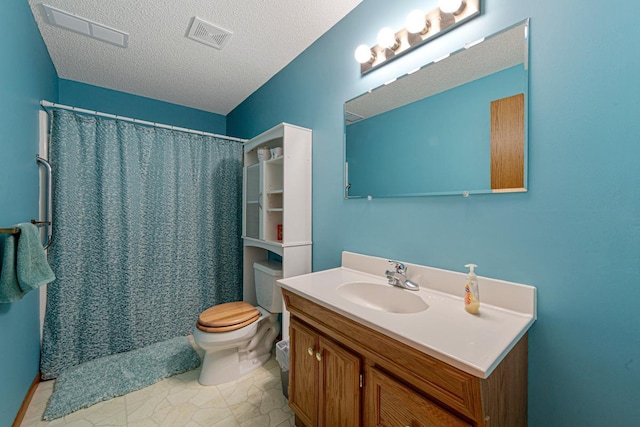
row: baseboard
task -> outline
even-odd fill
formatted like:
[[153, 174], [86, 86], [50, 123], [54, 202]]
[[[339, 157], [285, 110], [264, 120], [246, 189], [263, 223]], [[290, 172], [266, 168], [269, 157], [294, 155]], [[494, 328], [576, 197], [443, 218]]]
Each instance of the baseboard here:
[[12, 425], [12, 427], [20, 427], [28, 409], [30, 403], [37, 388], [40, 381], [40, 373], [38, 372], [27, 393]]

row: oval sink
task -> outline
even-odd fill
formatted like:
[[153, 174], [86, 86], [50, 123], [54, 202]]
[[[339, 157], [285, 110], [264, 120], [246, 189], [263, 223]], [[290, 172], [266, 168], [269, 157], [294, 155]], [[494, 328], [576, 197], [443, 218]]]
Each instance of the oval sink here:
[[354, 303], [367, 308], [393, 313], [402, 313], [407, 314], [420, 312], [425, 310], [429, 307], [419, 295], [411, 291], [389, 285], [383, 285], [364, 282], [352, 282], [341, 285], [337, 288], [337, 293], [342, 297]]

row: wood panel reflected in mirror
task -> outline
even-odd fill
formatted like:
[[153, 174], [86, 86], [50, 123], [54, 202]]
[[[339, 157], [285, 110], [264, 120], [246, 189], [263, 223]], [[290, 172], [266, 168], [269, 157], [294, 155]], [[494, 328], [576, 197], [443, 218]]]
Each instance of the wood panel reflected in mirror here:
[[490, 103], [491, 130], [490, 134], [491, 146], [491, 190], [515, 190], [520, 189], [525, 190], [524, 185], [524, 94], [520, 93], [509, 97], [496, 100]]
[[394, 197], [527, 191], [527, 145], [528, 49], [528, 19], [520, 23], [485, 38], [479, 43], [470, 45], [449, 55], [446, 59], [428, 64], [416, 71], [353, 99], [345, 102], [345, 198], [374, 197]]

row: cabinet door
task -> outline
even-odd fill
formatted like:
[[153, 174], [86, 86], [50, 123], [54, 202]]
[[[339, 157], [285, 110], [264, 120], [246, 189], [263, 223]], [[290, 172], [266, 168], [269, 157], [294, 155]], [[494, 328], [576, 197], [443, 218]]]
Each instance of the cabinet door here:
[[244, 236], [252, 238], [260, 239], [261, 217], [263, 214], [261, 205], [262, 201], [261, 178], [262, 173], [260, 164], [257, 163], [244, 168], [244, 208], [243, 212], [244, 228]]
[[296, 415], [308, 426], [317, 426], [318, 384], [318, 363], [316, 356], [318, 349], [318, 338], [317, 333], [298, 322], [296, 318], [291, 318], [290, 329], [290, 363], [289, 402]]
[[359, 357], [330, 340], [320, 336], [319, 341], [320, 357], [318, 357], [320, 364], [319, 388], [320, 392], [319, 409], [319, 425], [325, 427], [356, 427], [360, 425], [361, 403], [360, 380], [361, 362]]
[[439, 405], [389, 376], [374, 368], [367, 370], [367, 403], [366, 424], [378, 427], [406, 426], [417, 427], [467, 427], [476, 425], [463, 420]]

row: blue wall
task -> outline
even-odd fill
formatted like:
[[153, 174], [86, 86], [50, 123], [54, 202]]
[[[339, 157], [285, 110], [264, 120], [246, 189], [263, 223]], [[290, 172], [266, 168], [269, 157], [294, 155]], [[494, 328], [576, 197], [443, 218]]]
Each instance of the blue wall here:
[[[401, 27], [408, 10], [425, 7], [425, 0], [407, 0], [401, 4], [380, 0], [367, 0], [228, 116], [226, 128], [204, 128], [194, 110], [184, 116], [197, 124], [178, 123], [157, 111], [151, 120], [249, 138], [283, 121], [314, 129], [314, 271], [339, 265], [342, 249], [461, 271], [468, 261], [480, 264], [478, 274], [537, 285], [539, 318], [530, 333], [529, 426], [634, 426], [640, 416], [640, 344], [637, 309], [640, 288], [637, 284], [640, 248], [640, 134], [639, 59], [633, 45], [640, 37], [630, 0], [615, 0], [595, 6], [575, 1], [484, 0], [483, 16], [362, 78], [352, 52], [359, 43], [375, 44], [375, 34], [381, 26]], [[343, 200], [343, 102], [481, 36], [494, 32], [531, 16], [531, 52], [529, 118], [529, 193], [403, 199]], [[57, 100], [57, 79], [26, 2], [17, 2], [0, 14], [0, 23], [7, 33], [21, 36], [0, 39], [0, 129], [0, 228], [37, 215], [37, 115], [39, 99]], [[10, 425], [38, 368], [37, 295], [33, 293], [16, 303], [0, 306], [0, 425]], [[127, 111], [128, 96], [119, 95], [116, 100], [91, 100], [92, 94], [114, 92], [62, 80], [60, 102], [140, 118], [148, 106], [143, 103]]]
[[66, 105], [143, 120], [224, 135], [226, 135], [226, 117], [221, 115], [122, 92], [64, 79], [59, 80], [59, 103]]
[[348, 125], [346, 132], [347, 141], [346, 158], [349, 165], [350, 196], [389, 196], [404, 194], [486, 192], [491, 190], [491, 152], [490, 135], [491, 101], [526, 92], [526, 72], [522, 64], [495, 73], [474, 81], [378, 115]]
[[[640, 251], [640, 82], [640, 58], [634, 46], [640, 35], [631, 0], [595, 4], [573, 1], [486, 0], [480, 17], [362, 78], [352, 53], [359, 43], [375, 44], [376, 31], [383, 26], [402, 27], [405, 15], [415, 7], [427, 8], [424, 1], [367, 0], [227, 116], [228, 133], [249, 138], [282, 121], [313, 128], [313, 207], [314, 271], [338, 266], [342, 249], [460, 271], [468, 261], [479, 264], [478, 274], [538, 286], [538, 320], [530, 332], [529, 365], [529, 425], [535, 427], [562, 426], [636, 426], [640, 417], [640, 318], [638, 314]], [[529, 193], [510, 194], [361, 200], [343, 200], [343, 102], [484, 35], [493, 33], [526, 18], [531, 17], [529, 125]], [[604, 16], [615, 17], [610, 26]]]
[[[35, 159], [39, 147], [38, 124], [39, 100], [43, 98], [57, 100], [57, 75], [38, 31], [28, 3], [24, 1], [6, 6], [0, 14], [0, 24], [4, 35], [0, 40], [0, 126], [2, 132], [0, 139], [0, 227], [9, 227], [16, 223], [28, 221], [38, 215], [38, 192], [39, 186], [38, 169]], [[39, 363], [39, 300], [37, 292], [32, 292], [19, 301], [8, 304], [0, 304], [0, 426], [11, 425], [32, 382], [38, 373]]]

